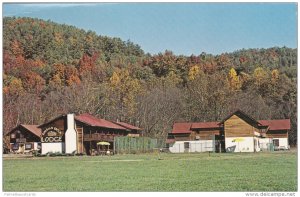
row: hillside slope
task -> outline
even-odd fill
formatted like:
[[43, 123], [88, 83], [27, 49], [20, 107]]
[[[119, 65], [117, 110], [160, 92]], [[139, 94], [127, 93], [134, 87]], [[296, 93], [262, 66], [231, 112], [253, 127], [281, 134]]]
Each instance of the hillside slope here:
[[189, 56], [175, 55], [170, 51], [151, 55], [144, 52], [141, 47], [129, 41], [98, 35], [94, 32], [39, 19], [4, 17], [3, 22], [3, 61], [4, 131], [9, 130], [19, 123], [34, 124], [39, 124], [62, 113], [72, 112], [77, 113], [87, 112], [113, 120], [118, 119], [136, 124], [145, 129], [145, 134], [151, 136], [164, 137], [171, 128], [174, 121], [215, 121], [225, 116], [235, 108], [239, 108], [255, 118], [262, 119], [291, 118], [293, 130], [290, 135], [291, 142], [296, 144], [297, 124], [296, 114], [297, 78], [297, 49], [275, 47], [267, 49], [243, 49], [235, 52], [218, 55], [212, 55], [204, 53]]

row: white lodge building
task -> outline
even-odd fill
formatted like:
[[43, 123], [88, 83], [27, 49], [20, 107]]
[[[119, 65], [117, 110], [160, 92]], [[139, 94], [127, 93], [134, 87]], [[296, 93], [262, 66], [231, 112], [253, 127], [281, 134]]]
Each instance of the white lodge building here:
[[168, 136], [167, 142], [169, 145], [169, 150], [174, 153], [187, 152], [203, 152], [207, 151], [226, 152], [257, 152], [263, 150], [274, 150], [282, 149], [284, 150], [289, 149], [288, 136], [288, 132], [290, 129], [290, 119], [272, 120], [256, 120], [239, 110], [237, 110], [220, 122], [207, 122], [185, 123], [174, 123], [172, 131]]

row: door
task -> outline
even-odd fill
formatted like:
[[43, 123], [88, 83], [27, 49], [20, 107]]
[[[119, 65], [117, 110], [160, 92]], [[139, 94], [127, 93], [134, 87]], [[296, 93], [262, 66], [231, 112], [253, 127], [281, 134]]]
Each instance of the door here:
[[273, 141], [274, 149], [278, 149], [279, 145], [279, 139], [273, 139]]
[[24, 153], [25, 151], [25, 145], [23, 144], [19, 144], [20, 148], [19, 147], [20, 153]]
[[190, 144], [189, 142], [184, 142], [184, 152], [189, 152]]
[[91, 147], [90, 149], [91, 145], [91, 142], [89, 141], [84, 141], [83, 146], [84, 144], [84, 149], [87, 155], [91, 155]]

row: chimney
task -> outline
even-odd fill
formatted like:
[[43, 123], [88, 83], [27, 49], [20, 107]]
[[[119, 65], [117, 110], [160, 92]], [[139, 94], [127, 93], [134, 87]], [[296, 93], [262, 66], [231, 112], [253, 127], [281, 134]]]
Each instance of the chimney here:
[[69, 154], [75, 152], [77, 148], [77, 135], [75, 129], [75, 123], [74, 114], [67, 114], [67, 129], [65, 135], [65, 153]]

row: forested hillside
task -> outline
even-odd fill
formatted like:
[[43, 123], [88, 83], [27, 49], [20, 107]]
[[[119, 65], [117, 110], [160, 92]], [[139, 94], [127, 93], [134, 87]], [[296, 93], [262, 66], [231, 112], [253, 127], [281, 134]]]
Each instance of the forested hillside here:
[[55, 117], [62, 113], [90, 113], [102, 118], [125, 121], [144, 128], [144, 135], [159, 137], [165, 137], [170, 130], [174, 121], [219, 121], [238, 108], [257, 119], [270, 119], [291, 118], [292, 124], [292, 130], [289, 135], [291, 144], [296, 144], [297, 130], [297, 49], [284, 48], [254, 49], [245, 49], [231, 53], [212, 55], [203, 53], [187, 56], [178, 56], [169, 51], [153, 55], [147, 54], [137, 45], [129, 41], [98, 35], [94, 32], [81, 30], [75, 27], [31, 18], [14, 18], [4, 17], [3, 23], [3, 128], [5, 133], [20, 123], [29, 124], [38, 124]]

